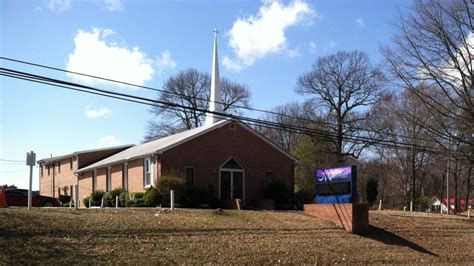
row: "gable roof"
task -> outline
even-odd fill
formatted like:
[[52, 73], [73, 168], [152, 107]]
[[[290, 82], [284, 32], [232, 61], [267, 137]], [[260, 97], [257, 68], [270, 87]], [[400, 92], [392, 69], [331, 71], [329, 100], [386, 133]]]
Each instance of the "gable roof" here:
[[163, 152], [216, 129], [220, 128], [232, 122], [238, 123], [253, 134], [266, 142], [292, 160], [297, 161], [297, 159], [286, 152], [269, 140], [253, 130], [250, 127], [239, 121], [231, 119], [226, 119], [208, 126], [203, 126], [185, 131], [162, 138], [137, 145], [99, 161], [86, 167], [77, 170], [78, 173], [100, 168], [114, 164], [125, 162], [129, 160], [147, 157], [153, 154]]
[[49, 158], [45, 158], [37, 161], [38, 164], [48, 164], [64, 159], [74, 156], [77, 156], [82, 154], [89, 153], [104, 151], [118, 149], [125, 149], [134, 146], [133, 144], [129, 144], [127, 145], [123, 145], [110, 147], [93, 149], [78, 151], [76, 151], [72, 153], [64, 155], [57, 156]]

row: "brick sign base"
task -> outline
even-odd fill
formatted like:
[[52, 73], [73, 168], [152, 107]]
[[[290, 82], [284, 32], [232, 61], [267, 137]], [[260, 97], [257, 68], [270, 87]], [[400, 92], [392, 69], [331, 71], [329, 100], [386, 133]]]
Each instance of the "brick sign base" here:
[[333, 222], [350, 232], [356, 234], [366, 234], [368, 231], [369, 220], [368, 213], [368, 204], [304, 204], [304, 211], [305, 213], [315, 217], [328, 220]]

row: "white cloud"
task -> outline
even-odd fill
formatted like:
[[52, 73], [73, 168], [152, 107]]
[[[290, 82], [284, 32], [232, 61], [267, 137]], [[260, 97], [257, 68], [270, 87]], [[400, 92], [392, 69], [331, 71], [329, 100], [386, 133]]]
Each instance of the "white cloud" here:
[[257, 15], [244, 18], [237, 18], [228, 34], [230, 36], [229, 45], [232, 48], [236, 58], [232, 59], [227, 56], [223, 57], [223, 65], [232, 70], [238, 71], [252, 65], [258, 60], [270, 54], [278, 53], [287, 49], [287, 39], [285, 32], [288, 27], [303, 23], [307, 20], [313, 18], [316, 14], [309, 4], [301, 0], [294, 0], [287, 5], [275, 0], [266, 0], [260, 8]]
[[310, 48], [312, 49], [316, 49], [316, 45], [312, 40], [309, 44]]
[[289, 49], [288, 51], [288, 55], [290, 58], [294, 58], [302, 56], [301, 55], [301, 53], [300, 53], [298, 48], [294, 48], [296, 49]]
[[233, 71], [238, 72], [244, 68], [244, 66], [234, 60], [233, 60], [227, 56], [224, 56], [222, 60], [222, 64], [227, 68]]
[[111, 11], [119, 11], [123, 8], [121, 0], [104, 0], [105, 3], [108, 10]]
[[[95, 28], [90, 32], [79, 30], [77, 34], [74, 38], [75, 50], [69, 54], [67, 65], [67, 70], [126, 82], [138, 85], [143, 85], [145, 81], [151, 80], [155, 71], [152, 66], [153, 61], [146, 56], [137, 46], [130, 49], [121, 46], [114, 42], [107, 42], [107, 37], [115, 33], [112, 30]], [[76, 80], [90, 84], [96, 84], [107, 83], [106, 81], [69, 73], [68, 76]], [[126, 86], [116, 83], [110, 83], [122, 87]]]
[[105, 107], [100, 107], [99, 109], [95, 109], [95, 110], [90, 108], [90, 106], [87, 106], [85, 112], [86, 110], [86, 113], [87, 117], [92, 118], [96, 118], [101, 117], [109, 113], [111, 113], [111, 110]]
[[364, 27], [365, 25], [365, 24], [364, 20], [360, 17], [355, 20], [358, 26], [360, 27]]
[[48, 5], [48, 9], [59, 12], [66, 11], [70, 9], [71, 9], [71, 0], [50, 0]]
[[95, 146], [97, 148], [102, 148], [106, 147], [117, 146], [121, 144], [121, 141], [116, 137], [112, 135], [108, 135], [101, 137], [97, 142]]
[[331, 49], [335, 47], [336, 46], [336, 42], [332, 40], [331, 39], [328, 43], [329, 48]]
[[158, 73], [160, 73], [167, 68], [175, 69], [174, 68], [176, 67], [176, 63], [171, 57], [171, 53], [168, 51], [166, 51], [161, 54], [161, 57], [156, 60], [156, 68]]

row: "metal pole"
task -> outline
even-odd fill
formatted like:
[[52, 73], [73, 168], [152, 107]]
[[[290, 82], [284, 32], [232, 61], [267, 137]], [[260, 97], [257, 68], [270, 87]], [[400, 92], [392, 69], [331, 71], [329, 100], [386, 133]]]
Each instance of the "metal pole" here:
[[33, 171], [33, 167], [34, 166], [30, 165], [30, 169], [29, 184], [28, 201], [28, 209], [30, 210], [32, 207], [32, 179]]
[[170, 204], [171, 210], [174, 210], [174, 190], [171, 190], [170, 193]]
[[74, 204], [74, 208], [76, 211], [79, 207], [79, 186], [77, 185], [73, 186], [75, 187], [75, 191], [74, 193], [75, 199]]
[[31, 152], [27, 152], [26, 161], [26, 165], [30, 166], [29, 186], [28, 197], [28, 209], [29, 211], [32, 207], [32, 186], [33, 170], [33, 166], [37, 165], [36, 164], [36, 155], [32, 150]]
[[447, 181], [446, 186], [447, 204], [447, 214], [449, 215], [450, 204], [449, 191], [449, 181], [450, 163], [450, 137], [448, 137], [448, 156], [447, 161], [448, 159], [447, 166], [447, 170], [446, 177]]

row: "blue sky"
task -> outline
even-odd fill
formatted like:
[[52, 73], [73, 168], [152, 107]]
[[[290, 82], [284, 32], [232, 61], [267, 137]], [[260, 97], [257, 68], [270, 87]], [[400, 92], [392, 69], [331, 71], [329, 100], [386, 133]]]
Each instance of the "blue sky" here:
[[[252, 107], [267, 109], [292, 101], [305, 100], [294, 92], [296, 80], [301, 73], [308, 71], [316, 58], [343, 50], [361, 50], [368, 53], [373, 63], [383, 63], [378, 46], [389, 43], [394, 30], [389, 21], [395, 21], [399, 8], [403, 13], [409, 5], [410, 1], [236, 1], [150, 1], [90, 0], [59, 0], [21, 1], [5, 0], [0, 2], [0, 52], [2, 56], [103, 76], [159, 88], [169, 76], [188, 68], [210, 72], [212, 56], [212, 31], [215, 25], [219, 30], [219, 50], [221, 75], [247, 85], [252, 93]], [[27, 151], [36, 151], [38, 159], [103, 146], [138, 143], [143, 139], [146, 123], [150, 118], [149, 107], [1, 77], [0, 78], [0, 159], [23, 160]], [[108, 84], [51, 71], [47, 71], [0, 60], [2, 66], [93, 85], [101, 88], [155, 98], [154, 92]], [[26, 165], [0, 161], [0, 184], [13, 184], [27, 188], [28, 173]], [[38, 189], [38, 173], [35, 167], [34, 189]]]

